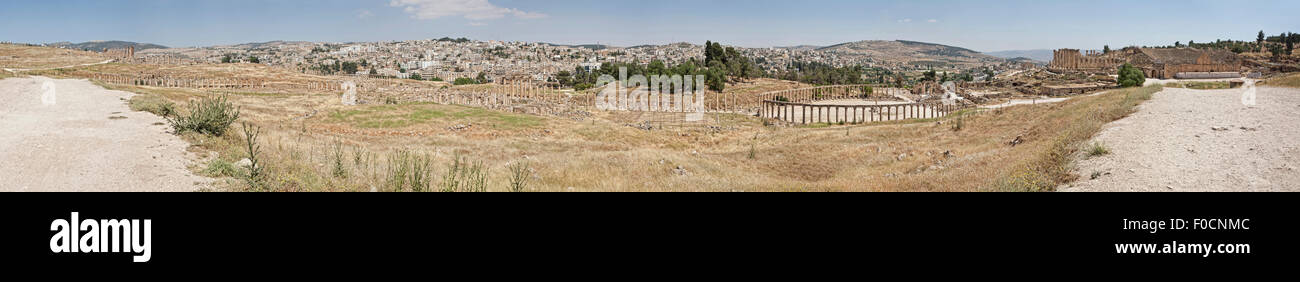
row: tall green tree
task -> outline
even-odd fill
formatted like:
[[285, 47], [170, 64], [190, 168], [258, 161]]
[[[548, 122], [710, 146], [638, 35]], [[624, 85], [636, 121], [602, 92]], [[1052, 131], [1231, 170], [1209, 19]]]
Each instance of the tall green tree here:
[[1294, 33], [1288, 33], [1283, 35], [1283, 39], [1285, 42], [1286, 50], [1286, 54], [1288, 55], [1292, 55], [1294, 46], [1295, 38], [1296, 37]]
[[342, 62], [340, 70], [346, 74], [356, 74], [358, 71], [358, 64], [354, 62]]
[[726, 78], [725, 69], [725, 65], [720, 61], [713, 61], [709, 66], [709, 68], [706, 74], [706, 83], [710, 91], [722, 92], [725, 88]]
[[556, 74], [556, 79], [559, 84], [566, 87], [573, 86], [573, 82], [574, 82], [572, 73], [568, 71], [561, 71]]

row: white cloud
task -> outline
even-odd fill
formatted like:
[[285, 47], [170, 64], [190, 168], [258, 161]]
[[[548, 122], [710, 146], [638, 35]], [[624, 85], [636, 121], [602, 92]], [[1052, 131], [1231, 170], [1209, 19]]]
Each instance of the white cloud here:
[[357, 17], [360, 19], [364, 19], [369, 18], [373, 16], [373, 14], [371, 11], [362, 9], [364, 10], [358, 10]]
[[472, 22], [467, 24], [470, 26], [476, 26], [474, 27], [481, 26], [485, 26], [488, 24], [481, 22]]
[[460, 16], [472, 20], [486, 20], [503, 18], [507, 15], [522, 19], [539, 19], [549, 17], [544, 13], [524, 11], [512, 8], [505, 8], [494, 5], [487, 0], [391, 0], [390, 6], [401, 7], [414, 18], [421, 19], [432, 19]]
[[936, 23], [939, 21], [936, 19], [930, 19], [926, 21], [929, 23]]
[[898, 20], [899, 23], [908, 23], [912, 22], [912, 19], [908, 18], [904, 19]]

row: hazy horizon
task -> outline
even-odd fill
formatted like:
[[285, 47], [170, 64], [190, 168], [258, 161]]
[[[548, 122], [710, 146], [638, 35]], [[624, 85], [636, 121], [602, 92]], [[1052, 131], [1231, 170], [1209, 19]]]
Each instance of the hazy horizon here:
[[667, 0], [653, 6], [631, 1], [618, 2], [585, 0], [551, 1], [501, 0], [286, 0], [178, 1], [156, 0], [128, 0], [106, 1], [71, 0], [8, 3], [9, 8], [0, 11], [0, 41], [36, 43], [104, 41], [115, 40], [158, 44], [171, 47], [199, 47], [277, 41], [344, 42], [397, 41], [463, 37], [479, 40], [542, 42], [567, 45], [600, 44], [623, 47], [684, 42], [699, 44], [709, 40], [745, 47], [824, 46], [866, 40], [906, 40], [941, 44], [988, 52], [1068, 48], [1093, 49], [1139, 45], [1171, 45], [1176, 41], [1253, 40], [1260, 29], [1269, 35], [1300, 30], [1300, 23], [1286, 13], [1300, 9], [1300, 1], [1259, 1], [1250, 6], [1214, 1], [1142, 1], [1138, 3], [1115, 1], [1068, 2], [1048, 1], [847, 1], [833, 0], [797, 2], [770, 0], [736, 1], [701, 1]]

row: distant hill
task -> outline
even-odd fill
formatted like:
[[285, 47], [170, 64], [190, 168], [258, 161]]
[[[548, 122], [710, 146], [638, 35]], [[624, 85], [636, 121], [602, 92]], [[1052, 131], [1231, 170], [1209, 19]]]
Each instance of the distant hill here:
[[1011, 58], [1007, 59], [1008, 62], [1019, 63], [1030, 63], [1038, 65], [1046, 65], [1050, 62], [1035, 60], [1030, 58], [1022, 57], [1014, 57], [1016, 58]]
[[591, 44], [569, 45], [549, 43], [541, 43], [548, 45], [561, 47], [580, 48], [588, 49], [597, 51], [612, 48], [614, 47], [606, 45], [600, 44]]
[[105, 49], [119, 49], [126, 48], [133, 45], [137, 51], [151, 49], [165, 49], [169, 47], [155, 44], [120, 41], [91, 41], [89, 42], [78, 43], [62, 42], [49, 44], [49, 46], [66, 48], [70, 49], [87, 50], [97, 51]]
[[1052, 50], [1042, 49], [1038, 49], [1034, 50], [1015, 50], [991, 52], [984, 53], [993, 56], [1008, 59], [1020, 57], [1027, 58], [1040, 62], [1049, 62], [1052, 60], [1053, 56]]
[[987, 55], [969, 49], [939, 44], [922, 42], [899, 40], [893, 41], [869, 40], [834, 45], [817, 49], [819, 51], [846, 56], [865, 56], [879, 61], [904, 64], [937, 66], [950, 65], [965, 67], [979, 66], [985, 63], [993, 63], [1005, 61], [1001, 58]]
[[229, 46], [230, 47], [238, 48], [243, 49], [256, 49], [269, 47], [273, 47], [285, 45], [313, 45], [316, 43], [301, 41], [282, 41], [278, 40], [276, 41], [260, 42], [246, 43]]
[[810, 50], [814, 50], [818, 49], [823, 48], [823, 46], [805, 45], [799, 45], [797, 46], [783, 46], [775, 47], [773, 48], [780, 49], [787, 49], [799, 51]]

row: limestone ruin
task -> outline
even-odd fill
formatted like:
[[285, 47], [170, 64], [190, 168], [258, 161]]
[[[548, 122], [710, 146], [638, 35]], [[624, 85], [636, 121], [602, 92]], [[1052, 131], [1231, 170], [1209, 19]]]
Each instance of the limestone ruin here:
[[342, 88], [344, 92], [341, 98], [341, 103], [345, 105], [356, 105], [357, 103], [356, 83], [352, 81], [347, 81], [342, 84]]
[[1147, 77], [1169, 79], [1178, 77], [1197, 78], [1217, 78], [1240, 77], [1242, 59], [1234, 53], [1224, 50], [1213, 50], [1189, 48], [1145, 48], [1129, 47], [1118, 51], [1107, 53], [1092, 51], [1081, 53], [1076, 49], [1055, 49], [1053, 61], [1047, 66], [1050, 71], [1061, 73], [1079, 72], [1093, 74], [1116, 74], [1119, 66], [1128, 63], [1142, 70]]

